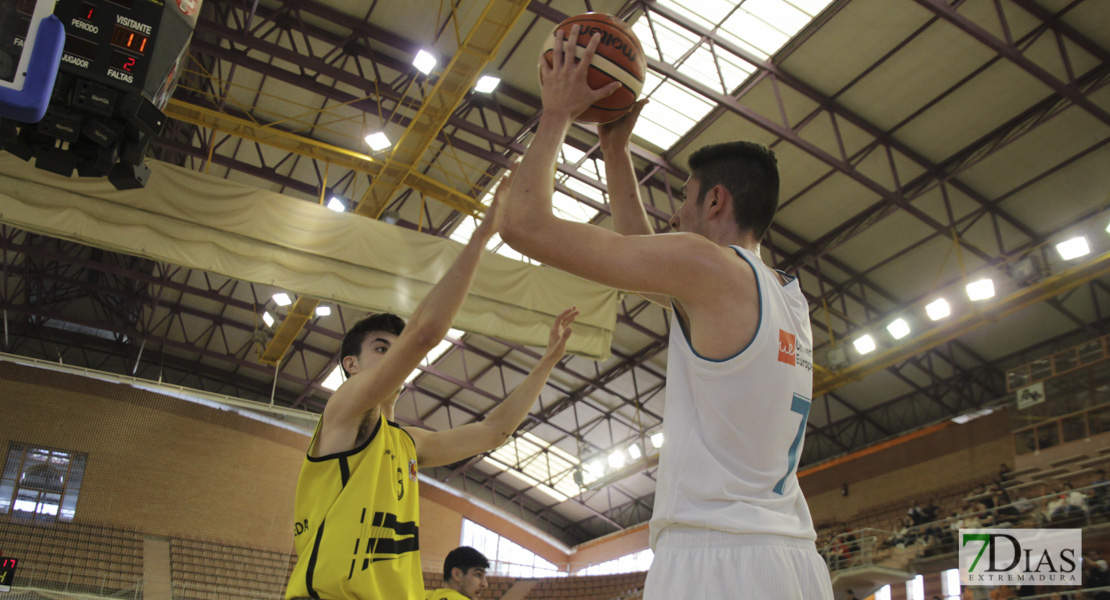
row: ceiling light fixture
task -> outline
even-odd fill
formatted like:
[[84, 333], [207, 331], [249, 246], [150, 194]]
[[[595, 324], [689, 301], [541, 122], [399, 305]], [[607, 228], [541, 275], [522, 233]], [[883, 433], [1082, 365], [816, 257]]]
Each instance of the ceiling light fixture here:
[[930, 319], [934, 321], [947, 317], [951, 314], [950, 306], [945, 299], [941, 298], [934, 301], [926, 306], [926, 312]]
[[283, 292], [279, 292], [274, 294], [272, 298], [277, 305], [282, 307], [290, 305], [292, 302], [292, 300], [288, 294]]
[[994, 285], [992, 280], [988, 278], [984, 278], [967, 284], [966, 289], [969, 299], [973, 301], [982, 301], [994, 297], [995, 293]]
[[608, 463], [611, 468], [618, 469], [622, 467], [625, 463], [625, 456], [623, 450], [617, 449], [610, 454], [608, 458]]
[[658, 432], [650, 436], [650, 441], [654, 448], [661, 448], [664, 442], [664, 435], [662, 432]]
[[422, 49], [418, 52], [413, 61], [413, 65], [422, 73], [426, 75], [430, 73], [437, 63], [437, 60], [434, 55]]
[[1056, 249], [1063, 260], [1070, 260], [1084, 256], [1090, 253], [1090, 248], [1086, 239], [1084, 236], [1078, 236], [1056, 245]]
[[274, 326], [275, 320], [274, 318], [268, 311], [263, 313], [262, 318], [266, 325], [270, 327]]
[[485, 93], [487, 94], [493, 92], [498, 86], [500, 82], [500, 78], [488, 75], [483, 75], [477, 82], [475, 86], [475, 91], [479, 93]]
[[856, 350], [861, 354], [867, 354], [875, 350], [877, 346], [875, 340], [869, 334], [865, 334], [854, 341], [853, 344]]
[[346, 205], [340, 198], [336, 197], [332, 197], [327, 204], [327, 208], [336, 212], [346, 212]]
[[909, 325], [903, 318], [899, 318], [887, 325], [888, 331], [894, 339], [902, 339], [912, 331]]
[[320, 305], [316, 307], [315, 312], [316, 316], [321, 317], [328, 316], [332, 313], [330, 306], [326, 305]]
[[364, 139], [373, 151], [380, 151], [389, 147], [391, 143], [387, 136], [382, 132], [376, 132], [367, 135]]
[[628, 449], [628, 453], [630, 457], [634, 460], [641, 458], [642, 454], [640, 447], [636, 444], [632, 444]]

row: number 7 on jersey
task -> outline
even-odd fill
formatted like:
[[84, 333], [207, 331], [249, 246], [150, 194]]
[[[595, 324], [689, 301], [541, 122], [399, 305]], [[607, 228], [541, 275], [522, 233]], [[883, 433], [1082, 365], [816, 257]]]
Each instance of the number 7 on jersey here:
[[791, 403], [790, 411], [802, 415], [799, 423], [797, 433], [788, 451], [788, 464], [786, 472], [773, 488], [773, 492], [782, 496], [786, 481], [789, 476], [795, 469], [797, 462], [797, 452], [804, 436], [807, 421], [811, 406], [811, 400], [798, 394], [794, 394]]

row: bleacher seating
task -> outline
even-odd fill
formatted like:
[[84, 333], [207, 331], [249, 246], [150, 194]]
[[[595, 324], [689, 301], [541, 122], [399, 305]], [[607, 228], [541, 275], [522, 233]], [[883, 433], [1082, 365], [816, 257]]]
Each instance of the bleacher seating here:
[[295, 559], [290, 553], [216, 543], [197, 539], [173, 538], [170, 544], [170, 558], [174, 597], [183, 600], [214, 600], [232, 595], [236, 597], [253, 598], [281, 598]]
[[[647, 572], [610, 575], [556, 577], [536, 579], [533, 588], [524, 596], [524, 600], [633, 600], [642, 596], [642, 591]], [[489, 587], [482, 595], [482, 600], [499, 600], [516, 582], [516, 578], [493, 576], [489, 576]], [[424, 572], [424, 581], [426, 589], [430, 590], [443, 587], [442, 573]]]
[[27, 522], [6, 515], [0, 522], [0, 547], [6, 556], [20, 559], [18, 574], [20, 581], [39, 587], [103, 595], [110, 595], [133, 589], [141, 582], [143, 542], [139, 533], [112, 527], [86, 524], [58, 522], [46, 525]]

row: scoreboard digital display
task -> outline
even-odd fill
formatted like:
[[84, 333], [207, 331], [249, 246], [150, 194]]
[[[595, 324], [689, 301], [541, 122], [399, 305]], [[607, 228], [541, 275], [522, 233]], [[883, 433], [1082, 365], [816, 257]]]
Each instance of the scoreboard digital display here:
[[10, 592], [14, 581], [16, 569], [18, 563], [18, 559], [9, 557], [0, 557], [0, 592]]
[[121, 26], [115, 25], [110, 42], [113, 45], [141, 54], [145, 53], [147, 47], [148, 37], [142, 34]]
[[[4, 33], [16, 32], [7, 45], [19, 49], [32, 45], [36, 29], [20, 28], [42, 11], [41, 20], [51, 19], [55, 39], [54, 60], [49, 87], [41, 85], [44, 111], [33, 114], [27, 110], [0, 115], [0, 148], [26, 160], [34, 160], [35, 167], [65, 176], [106, 177], [119, 189], [143, 187], [151, 171], [143, 165], [151, 141], [158, 135], [167, 120], [162, 110], [176, 86], [201, 7], [201, 0], [150, 1], [118, 0], [6, 0], [15, 9], [13, 23]], [[0, 81], [0, 88], [18, 88], [22, 81]], [[18, 120], [25, 114], [32, 115], [24, 121]]]

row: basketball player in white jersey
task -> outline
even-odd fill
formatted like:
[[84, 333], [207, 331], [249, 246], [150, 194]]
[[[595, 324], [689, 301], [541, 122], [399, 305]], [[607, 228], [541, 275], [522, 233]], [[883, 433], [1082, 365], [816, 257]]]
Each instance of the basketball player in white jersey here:
[[797, 279], [767, 267], [760, 259], [759, 244], [777, 209], [778, 173], [773, 152], [757, 144], [741, 142], [705, 147], [691, 157], [691, 175], [683, 190], [687, 200], [670, 221], [675, 233], [653, 235], [640, 200], [627, 143], [640, 107], [622, 121], [600, 128], [615, 231], [554, 218], [551, 203], [556, 156], [574, 117], [619, 85], [591, 91], [585, 77], [598, 40], [595, 35], [578, 62], [559, 34], [551, 68], [541, 62], [544, 110], [536, 133], [517, 171], [500, 236], [513, 248], [538, 261], [603, 284], [639, 293], [672, 309], [664, 435], [650, 538], [655, 557], [645, 585], [645, 599], [706, 598], [833, 600], [829, 574], [815, 547], [815, 531], [796, 476], [812, 391], [812, 341], [807, 305]]

